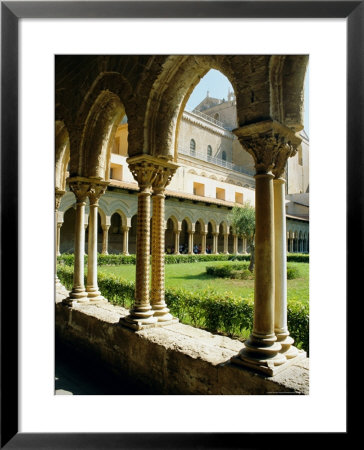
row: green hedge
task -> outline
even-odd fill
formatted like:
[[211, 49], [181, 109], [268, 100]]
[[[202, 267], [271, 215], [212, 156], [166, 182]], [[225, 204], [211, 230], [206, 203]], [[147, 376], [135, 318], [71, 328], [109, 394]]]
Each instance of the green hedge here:
[[[167, 289], [165, 291], [166, 302], [173, 315], [179, 318], [181, 322], [190, 324], [194, 326], [204, 328], [211, 332], [221, 332], [233, 336], [247, 337], [251, 332], [253, 325], [253, 315], [254, 307], [253, 298], [242, 298], [227, 292], [223, 294], [212, 291], [201, 291], [193, 292], [183, 289]], [[133, 302], [135, 284], [113, 275], [98, 274], [98, 283], [101, 293], [112, 303], [129, 309]], [[305, 349], [308, 353], [309, 343], [309, 310], [307, 306], [296, 301], [288, 303], [288, 325], [291, 335], [295, 340], [297, 347]], [[57, 272], [58, 276], [64, 286], [70, 290], [73, 283], [73, 267], [67, 266], [57, 266]]]
[[[207, 255], [196, 254], [188, 255], [185, 254], [181, 255], [165, 255], [165, 264], [188, 263], [200, 262], [223, 261], [250, 261], [250, 254], [242, 255], [232, 255], [220, 254], [216, 255], [206, 254]], [[131, 264], [135, 264], [136, 260], [136, 255], [111, 254], [107, 255], [102, 254], [98, 254], [98, 265], [110, 265]], [[309, 262], [309, 254], [288, 254], [287, 259], [288, 262]], [[74, 254], [63, 254], [57, 257], [58, 263], [69, 266], [73, 266], [74, 262]], [[85, 263], [87, 263], [87, 254], [84, 259]]]
[[[248, 263], [241, 262], [234, 264], [224, 264], [206, 267], [206, 273], [211, 276], [223, 278], [244, 279], [253, 279], [254, 275], [248, 269]], [[298, 268], [287, 264], [287, 279], [292, 279], [299, 278], [300, 272]]]

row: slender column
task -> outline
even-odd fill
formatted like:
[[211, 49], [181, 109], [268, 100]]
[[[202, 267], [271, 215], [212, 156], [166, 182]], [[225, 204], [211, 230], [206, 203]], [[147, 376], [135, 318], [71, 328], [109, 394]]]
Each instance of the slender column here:
[[174, 254], [179, 254], [179, 247], [180, 235], [180, 231], [182, 230], [178, 230], [174, 232], [175, 249]]
[[293, 346], [294, 340], [289, 335], [287, 323], [287, 267], [286, 234], [285, 199], [285, 180], [282, 178], [275, 178], [273, 183], [274, 187], [274, 219], [275, 241], [275, 295], [274, 324], [274, 329], [277, 340], [282, 346], [281, 352], [288, 359], [297, 356], [298, 350]]
[[188, 254], [193, 254], [193, 239], [194, 231], [188, 231]]
[[60, 245], [60, 228], [62, 224], [58, 222], [58, 212], [61, 200], [65, 192], [58, 189], [56, 189], [55, 194], [55, 215], [56, 237], [56, 247], [55, 268], [55, 282], [57, 286], [61, 285], [60, 281], [57, 275], [57, 256], [60, 255], [59, 247]]
[[57, 222], [57, 226], [56, 243], [56, 254], [58, 257], [61, 253], [60, 252], [60, 230], [62, 226], [63, 223], [61, 222]]
[[84, 281], [84, 265], [85, 243], [85, 207], [90, 185], [88, 182], [81, 181], [78, 177], [73, 180], [75, 181], [69, 180], [69, 187], [76, 197], [76, 208], [74, 250], [74, 264], [73, 287], [67, 299], [65, 299], [65, 303], [70, 304], [77, 302], [81, 303], [88, 302], [87, 294], [85, 290]]
[[[164, 163], [160, 166], [156, 164], [157, 176], [153, 182], [153, 206], [152, 229], [152, 274], [151, 297], [151, 305], [153, 309], [154, 315], [160, 325], [179, 321], [172, 316], [165, 302], [165, 196], [164, 194], [165, 188], [169, 183], [173, 176], [177, 167], [175, 164], [168, 163]], [[177, 251], [179, 248], [179, 238], [175, 243]]]
[[290, 241], [290, 252], [293, 253], [293, 238], [291, 235], [289, 239]]
[[104, 182], [103, 183], [99, 182], [98, 184], [91, 184], [88, 194], [89, 200], [89, 206], [90, 210], [89, 217], [88, 249], [88, 263], [87, 282], [86, 289], [88, 297], [90, 301], [96, 301], [105, 300], [99, 291], [97, 279], [97, 257], [98, 215], [98, 206], [100, 197], [104, 194], [108, 183]]
[[103, 234], [102, 247], [102, 254], [108, 254], [108, 230], [109, 232], [110, 225], [102, 225]]
[[206, 254], [206, 239], [207, 233], [205, 231], [201, 231], [201, 254]]
[[124, 228], [123, 226], [123, 250], [122, 254], [127, 255], [129, 255], [128, 247], [129, 231], [130, 227], [125, 226]]
[[260, 371], [273, 375], [287, 362], [287, 358], [281, 353], [282, 347], [275, 334], [275, 252], [274, 211], [273, 170], [283, 171], [288, 157], [295, 154], [300, 140], [290, 129], [279, 123], [271, 120], [267, 120], [259, 123], [248, 125], [234, 131], [244, 148], [252, 155], [255, 162], [256, 175], [255, 206], [256, 231], [255, 238], [255, 261], [254, 312], [253, 331], [236, 361]]
[[129, 164], [129, 168], [133, 175], [139, 186], [137, 219], [136, 240], [136, 268], [135, 297], [134, 304], [127, 317], [120, 320], [121, 324], [125, 325], [137, 330], [147, 326], [152, 326], [156, 324], [157, 320], [153, 315], [149, 294], [150, 284], [150, 203], [152, 183], [157, 175], [155, 168], [149, 161], [147, 156], [142, 156], [127, 159]]
[[233, 236], [234, 240], [233, 247], [234, 245], [234, 251], [233, 249], [234, 254], [238, 254], [238, 237], [235, 233]]
[[218, 254], [218, 237], [219, 233], [218, 232], [214, 232], [212, 233], [213, 237], [213, 248], [212, 253], [214, 254]]
[[229, 234], [228, 233], [224, 233], [224, 252], [222, 253], [227, 254], [229, 254], [228, 249], [228, 238]]
[[243, 249], [242, 253], [245, 254], [247, 254], [247, 239], [245, 238], [243, 238]]

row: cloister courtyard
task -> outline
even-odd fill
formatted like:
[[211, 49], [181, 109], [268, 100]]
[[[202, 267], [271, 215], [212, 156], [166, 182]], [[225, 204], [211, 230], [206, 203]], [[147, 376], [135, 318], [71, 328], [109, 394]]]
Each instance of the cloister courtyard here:
[[[274, 392], [308, 394], [309, 336], [309, 215], [308, 138], [303, 129], [304, 82], [308, 61], [308, 55], [247, 55], [67, 56], [56, 56], [55, 190], [56, 278], [56, 341], [65, 347], [80, 352], [100, 367], [106, 367], [114, 374], [137, 382], [152, 394], [268, 394]], [[189, 97], [200, 81], [212, 68], [220, 72], [232, 83], [225, 98], [215, 98], [208, 93], [191, 112], [185, 109]], [[241, 225], [234, 215], [250, 208], [254, 215], [254, 225]]]

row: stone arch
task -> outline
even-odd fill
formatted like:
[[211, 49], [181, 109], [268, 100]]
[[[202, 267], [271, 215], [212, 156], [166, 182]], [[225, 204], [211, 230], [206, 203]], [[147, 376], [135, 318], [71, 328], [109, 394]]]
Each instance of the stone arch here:
[[173, 225], [173, 231], [176, 232], [179, 228], [179, 222], [176, 216], [172, 214], [169, 214], [168, 218], [166, 220], [166, 228], [167, 226], [168, 219], [169, 221], [170, 219]]
[[187, 229], [188, 231], [192, 231], [193, 230], [192, 226], [192, 224], [193, 226], [192, 221], [188, 216], [184, 216], [181, 222], [181, 224], [184, 220], [185, 221], [187, 225]]
[[[86, 120], [80, 144], [79, 167], [77, 172], [88, 178], [109, 179], [110, 165], [110, 157], [113, 140], [117, 127], [125, 113], [125, 109], [118, 96], [108, 91], [101, 91], [90, 110]], [[71, 177], [74, 173], [75, 168], [71, 158]]]
[[[150, 123], [148, 142], [152, 154], [156, 156], [161, 156], [176, 160], [178, 151], [178, 147], [177, 143], [179, 126], [183, 111], [190, 95], [203, 76], [211, 69], [217, 69], [228, 77], [234, 88], [233, 72], [227, 63], [224, 64], [224, 56], [205, 56], [201, 55], [187, 56], [174, 55], [167, 58], [162, 70], [154, 84], [151, 93], [146, 115], [146, 125]], [[165, 149], [165, 153], [161, 155], [160, 148]]]
[[55, 126], [55, 188], [62, 191], [65, 191], [66, 183], [66, 175], [67, 167], [70, 157], [70, 144], [68, 131], [63, 121], [56, 121]]
[[136, 207], [132, 208], [129, 208], [127, 204], [120, 199], [112, 202], [108, 207], [109, 216], [111, 217], [115, 212], [118, 212], [121, 216], [122, 218], [125, 217], [125, 226], [130, 226], [131, 217], [136, 214]]
[[120, 208], [119, 208], [115, 210], [110, 215], [110, 219], [114, 214], [118, 214], [120, 217], [121, 222], [121, 226], [124, 227], [128, 226], [128, 223], [127, 216], [124, 211]]

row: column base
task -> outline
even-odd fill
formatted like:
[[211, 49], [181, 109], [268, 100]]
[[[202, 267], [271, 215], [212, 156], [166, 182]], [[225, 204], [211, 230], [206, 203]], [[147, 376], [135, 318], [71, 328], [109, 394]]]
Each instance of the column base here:
[[153, 316], [148, 319], [138, 319], [129, 315], [119, 320], [119, 324], [137, 331], [140, 330], [148, 328], [152, 328], [156, 327], [158, 323], [156, 318], [153, 317]]
[[289, 367], [295, 364], [299, 361], [306, 358], [306, 351], [296, 349], [297, 351], [297, 355], [289, 359], [285, 358], [285, 362], [278, 365], [274, 365], [277, 363], [273, 360], [265, 360], [260, 363], [258, 360], [254, 361], [250, 359], [250, 360], [242, 359], [240, 355], [231, 359], [230, 362], [241, 366], [249, 368], [257, 372], [262, 373], [269, 376], [274, 376], [279, 373], [283, 371]]
[[166, 325], [179, 322], [179, 319], [170, 314], [170, 310], [168, 309], [166, 305], [165, 305], [158, 308], [157, 306], [152, 306], [153, 310], [153, 317], [157, 318], [158, 323], [158, 327], [160, 325]]
[[265, 335], [252, 334], [246, 342], [244, 348], [239, 352], [238, 356], [233, 358], [232, 362], [246, 366], [265, 373], [272, 374], [275, 368], [283, 364], [287, 361], [286, 357], [280, 353], [282, 348], [281, 344], [276, 342], [277, 339], [275, 334]]
[[101, 302], [107, 302], [107, 300], [102, 296], [100, 291], [97, 289], [95, 287], [93, 291], [92, 288], [87, 288], [86, 291], [87, 297], [90, 303]]
[[69, 306], [73, 306], [76, 304], [80, 304], [89, 303], [89, 299], [88, 299], [86, 291], [83, 289], [75, 289], [70, 292], [68, 297], [61, 302]]
[[299, 353], [299, 351], [294, 345], [293, 347], [294, 339], [290, 336], [288, 330], [287, 332], [277, 333], [276, 331], [277, 341], [281, 344], [282, 348], [280, 354], [284, 355], [287, 359], [295, 358]]
[[119, 324], [131, 328], [135, 330], [138, 330], [146, 328], [155, 327], [157, 323], [157, 318], [153, 317], [153, 312], [150, 306], [142, 307], [144, 306], [139, 306], [131, 310], [129, 315], [125, 317], [120, 319]]

